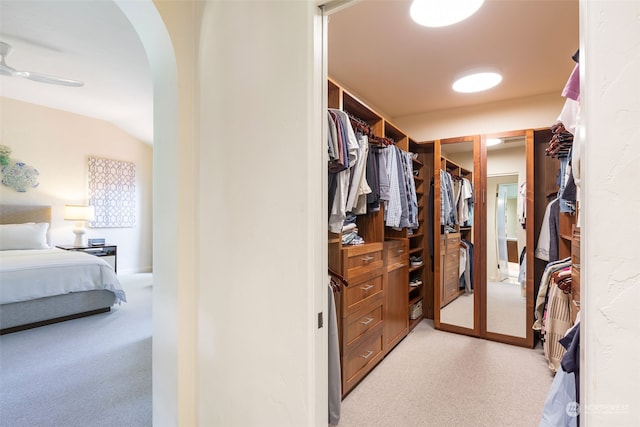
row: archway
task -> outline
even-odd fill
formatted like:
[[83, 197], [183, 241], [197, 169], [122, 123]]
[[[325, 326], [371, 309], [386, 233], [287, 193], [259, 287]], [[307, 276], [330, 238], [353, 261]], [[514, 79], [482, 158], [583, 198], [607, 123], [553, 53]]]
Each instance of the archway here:
[[178, 156], [178, 83], [176, 58], [168, 32], [158, 10], [152, 1], [132, 2], [125, 0], [114, 0], [137, 32], [146, 51], [152, 75], [154, 94], [154, 126], [153, 185], [154, 189], [162, 188], [162, 192], [154, 191], [153, 200], [153, 265], [154, 279], [153, 318], [154, 326], [152, 355], [153, 359], [153, 417], [157, 424], [167, 421], [178, 419], [178, 312], [177, 308], [178, 268], [178, 199], [177, 184], [179, 179], [175, 161]]

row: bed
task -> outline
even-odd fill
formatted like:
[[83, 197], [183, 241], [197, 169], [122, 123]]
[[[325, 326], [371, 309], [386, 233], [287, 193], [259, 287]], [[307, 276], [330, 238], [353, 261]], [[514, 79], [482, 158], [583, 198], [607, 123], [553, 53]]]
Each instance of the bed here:
[[100, 258], [83, 252], [68, 251], [48, 246], [47, 233], [51, 217], [51, 208], [46, 206], [0, 205], [0, 334], [8, 333], [76, 318], [110, 311], [112, 306], [126, 301], [126, 295], [111, 265]]

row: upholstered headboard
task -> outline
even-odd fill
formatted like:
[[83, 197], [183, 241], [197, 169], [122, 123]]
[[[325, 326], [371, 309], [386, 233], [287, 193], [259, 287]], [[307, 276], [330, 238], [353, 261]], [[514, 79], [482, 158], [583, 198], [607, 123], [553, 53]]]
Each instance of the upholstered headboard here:
[[43, 223], [41, 222], [51, 223], [51, 206], [19, 205], [0, 205], [0, 224], [18, 224], [30, 222]]

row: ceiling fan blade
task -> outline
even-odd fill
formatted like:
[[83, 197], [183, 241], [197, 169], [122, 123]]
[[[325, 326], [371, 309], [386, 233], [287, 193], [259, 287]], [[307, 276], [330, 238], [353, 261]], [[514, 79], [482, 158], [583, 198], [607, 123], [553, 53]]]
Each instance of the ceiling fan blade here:
[[10, 45], [4, 42], [0, 41], [0, 75], [16, 77], [21, 77], [38, 82], [65, 86], [78, 87], [84, 86], [84, 82], [34, 72], [17, 70], [7, 65], [5, 59], [12, 51], [13, 49]]
[[48, 75], [32, 72], [24, 71], [20, 71], [13, 74], [34, 81], [44, 83], [67, 86], [76, 87], [80, 87], [85, 84], [81, 81], [69, 79]]
[[3, 55], [0, 59], [0, 75], [9, 76], [14, 76], [14, 75], [16, 71], [13, 67], [8, 66], [5, 62], [4, 56]]

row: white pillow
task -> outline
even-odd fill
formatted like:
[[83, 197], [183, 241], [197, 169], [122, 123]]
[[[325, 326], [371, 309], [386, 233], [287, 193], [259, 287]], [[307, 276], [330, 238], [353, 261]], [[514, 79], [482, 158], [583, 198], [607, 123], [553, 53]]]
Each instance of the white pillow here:
[[0, 224], [0, 250], [33, 249], [45, 249], [49, 248], [46, 235], [49, 227], [49, 223], [26, 223], [24, 224]]

